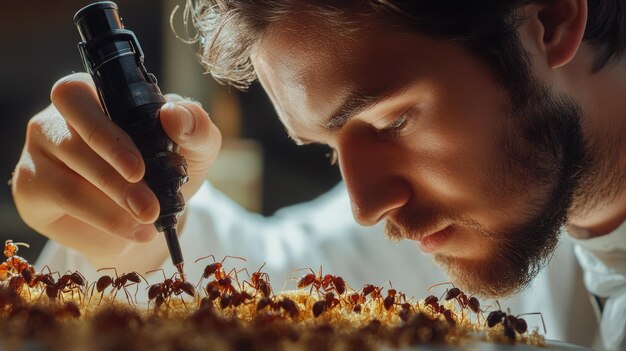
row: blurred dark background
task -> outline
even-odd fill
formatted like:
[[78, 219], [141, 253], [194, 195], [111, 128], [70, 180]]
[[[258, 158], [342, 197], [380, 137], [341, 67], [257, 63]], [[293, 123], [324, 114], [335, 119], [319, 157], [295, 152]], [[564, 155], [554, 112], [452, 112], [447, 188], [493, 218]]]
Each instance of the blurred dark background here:
[[[202, 67], [197, 63], [196, 48], [177, 41], [170, 28], [170, 14], [177, 4], [184, 5], [184, 0], [119, 0], [120, 12], [126, 26], [136, 33], [146, 55], [146, 68], [157, 75], [163, 92], [173, 92], [199, 100], [224, 133], [226, 150], [232, 145], [254, 145], [246, 148], [258, 155], [261, 166], [251, 185], [258, 197], [250, 205], [245, 197], [240, 199], [245, 207], [269, 216], [281, 207], [311, 199], [331, 188], [339, 179], [338, 169], [329, 165], [326, 149], [318, 146], [296, 147], [288, 138], [265, 94], [258, 84], [253, 85], [249, 92], [244, 93], [216, 85], [208, 75], [202, 75]], [[0, 16], [0, 103], [3, 125], [0, 129], [0, 179], [4, 185], [0, 186], [0, 240], [11, 239], [30, 243], [32, 248], [19, 251], [26, 259], [35, 260], [47, 239], [28, 228], [22, 221], [14, 206], [8, 181], [19, 158], [24, 141], [26, 124], [30, 118], [49, 104], [49, 91], [56, 80], [65, 75], [83, 70], [76, 45], [79, 38], [72, 21], [73, 13], [92, 1], [65, 0], [52, 3], [47, 1], [5, 1]], [[239, 158], [236, 153], [219, 171], [223, 174], [241, 172], [240, 167], [248, 158]], [[228, 187], [236, 189], [241, 186], [230, 184], [223, 189], [228, 194]]]

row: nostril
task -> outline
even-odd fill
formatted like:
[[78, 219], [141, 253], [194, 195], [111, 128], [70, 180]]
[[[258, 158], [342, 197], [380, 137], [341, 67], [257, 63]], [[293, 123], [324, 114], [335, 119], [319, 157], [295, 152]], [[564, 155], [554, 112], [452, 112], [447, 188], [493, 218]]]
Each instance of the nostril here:
[[391, 212], [404, 206], [410, 202], [412, 192], [407, 183], [400, 179], [391, 180], [386, 184], [377, 186], [371, 183], [366, 190], [357, 191], [354, 185], [349, 187], [353, 215], [357, 223], [366, 226], [371, 226], [376, 224], [382, 220]]

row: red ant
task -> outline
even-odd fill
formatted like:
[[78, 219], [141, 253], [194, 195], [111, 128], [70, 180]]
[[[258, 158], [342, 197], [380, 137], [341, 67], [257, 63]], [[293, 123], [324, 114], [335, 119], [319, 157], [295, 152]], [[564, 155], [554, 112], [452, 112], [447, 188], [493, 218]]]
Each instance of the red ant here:
[[285, 297], [281, 301], [276, 301], [272, 298], [268, 297], [263, 297], [265, 298], [261, 298], [257, 304], [257, 309], [256, 307], [257, 312], [260, 311], [269, 306], [271, 310], [279, 313], [281, 309], [288, 313], [293, 319], [297, 316], [299, 312], [296, 304], [290, 299]]
[[528, 331], [527, 322], [519, 316], [528, 315], [539, 315], [542, 321], [544, 333], [547, 333], [542, 314], [538, 312], [525, 313], [514, 316], [510, 314], [510, 310], [506, 313], [502, 311], [498, 302], [497, 302], [500, 309], [495, 311], [490, 312], [486, 320], [487, 326], [492, 329], [496, 325], [501, 323], [504, 328], [504, 336], [513, 342], [516, 338], [515, 332], [522, 334]]
[[342, 277], [329, 274], [322, 275], [322, 266], [320, 266], [319, 274], [317, 276], [311, 268], [304, 268], [294, 271], [294, 273], [298, 271], [308, 269], [311, 273], [304, 275], [298, 282], [296, 287], [300, 289], [311, 285], [310, 295], [314, 287], [316, 291], [319, 294], [321, 288], [325, 293], [334, 290], [338, 295], [342, 295], [346, 289], [346, 283]]
[[14, 242], [10, 239], [5, 241], [4, 255], [7, 257], [11, 257], [15, 255], [18, 251], [19, 250], [19, 246], [23, 246], [29, 248], [29, 244], [22, 242]]
[[351, 294], [350, 294], [348, 298], [348, 302], [352, 305], [352, 311], [356, 313], [360, 313], [362, 309], [362, 304], [366, 301], [364, 296], [362, 296], [359, 292], [355, 292]]
[[177, 278], [176, 275], [180, 275], [177, 271], [169, 280], [165, 275], [163, 268], [146, 272], [146, 274], [156, 271], [162, 271], [165, 280], [161, 283], [157, 283], [149, 286], [148, 296], [150, 301], [154, 299], [155, 301], [155, 308], [157, 308], [167, 301], [172, 294], [180, 297], [182, 302], [186, 306], [184, 300], [181, 296], [183, 292], [193, 297], [196, 291], [194, 286], [190, 283], [181, 278]]
[[314, 317], [318, 317], [320, 315], [324, 312], [333, 308], [340, 304], [339, 300], [335, 297], [333, 292], [330, 291], [325, 294], [324, 299], [318, 301], [313, 304], [312, 309]]
[[373, 300], [381, 299], [382, 297], [382, 287], [375, 286], [371, 284], [366, 284], [361, 288], [362, 292], [361, 294], [364, 298], [368, 296]]
[[[247, 284], [252, 288], [258, 293], [258, 292], [262, 293], [263, 297], [269, 297], [272, 293], [272, 289], [270, 283], [270, 279], [268, 273], [264, 272], [261, 272], [261, 270], [266, 264], [265, 262], [257, 271], [253, 273], [251, 277], [250, 276], [251, 283], [244, 280], [243, 285]], [[245, 268], [240, 271], [245, 270], [247, 274], [249, 272]]]
[[228, 258], [234, 258], [246, 261], [244, 258], [236, 256], [231, 256], [227, 255], [219, 262], [216, 261], [214, 255], [207, 255], [209, 256], [200, 257], [193, 262], [196, 263], [201, 260], [208, 258], [212, 258], [214, 262], [206, 266], [203, 272], [201, 280], [199, 284], [201, 284], [203, 279], [208, 279], [212, 274], [217, 281], [228, 276], [223, 268], [224, 261]]
[[[118, 290], [123, 290], [129, 304], [133, 305], [132, 299], [130, 297], [127, 287], [141, 283], [141, 277], [148, 284], [147, 280], [140, 274], [136, 272], [125, 273], [120, 276], [115, 268], [111, 267], [112, 268], [102, 268], [96, 271], [100, 272], [103, 270], [114, 270], [115, 274], [115, 279], [111, 276], [107, 275], [102, 276], [96, 281], [95, 285], [97, 292], [101, 293], [101, 296], [98, 305], [101, 303], [104, 294], [104, 290], [110, 286], [114, 289], [112, 289], [116, 295]], [[135, 294], [135, 304], [136, 302], [136, 296], [138, 289], [138, 285]], [[93, 286], [92, 288], [92, 297], [93, 295]]]
[[[396, 305], [400, 305], [402, 303], [396, 303], [396, 298], [405, 302], [406, 302], [406, 295], [403, 293], [399, 293], [396, 289], [390, 288], [388, 289], [387, 290], [387, 296], [384, 298], [383, 303], [384, 308], [389, 311], [390, 310]], [[389, 283], [391, 287], [391, 282], [389, 282]]]
[[19, 242], [14, 242], [10, 239], [5, 241], [4, 254], [8, 259], [0, 264], [0, 282], [9, 279], [9, 273], [14, 273], [21, 274], [23, 270], [28, 270], [32, 273], [34, 273], [33, 267], [24, 259], [16, 255], [19, 250], [19, 246], [30, 247], [27, 243]]
[[320, 267], [319, 275], [316, 275], [314, 271], [310, 268], [304, 268], [296, 270], [295, 272], [308, 269], [311, 273], [305, 275], [301, 277], [297, 284], [297, 289], [307, 288], [305, 287], [311, 286], [309, 295], [312, 294], [313, 287], [319, 295], [319, 291], [322, 286], [322, 265]]

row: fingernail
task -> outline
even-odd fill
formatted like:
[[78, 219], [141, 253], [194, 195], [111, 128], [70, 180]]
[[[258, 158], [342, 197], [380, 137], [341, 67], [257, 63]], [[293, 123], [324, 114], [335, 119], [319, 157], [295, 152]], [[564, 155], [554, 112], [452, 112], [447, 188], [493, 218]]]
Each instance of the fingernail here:
[[147, 189], [145, 189], [141, 186], [136, 186], [132, 188], [127, 196], [127, 203], [132, 212], [138, 217], [150, 206], [152, 198]]
[[144, 242], [151, 241], [155, 236], [155, 230], [153, 226], [153, 225], [148, 224], [144, 224], [139, 226], [137, 230], [133, 233], [133, 235], [136, 241], [140, 242]]
[[182, 106], [176, 104], [176, 108], [181, 122], [182, 128], [183, 133], [186, 135], [190, 135], [192, 132], [195, 126], [195, 120], [191, 112], [186, 108]]
[[123, 177], [124, 177], [128, 180], [132, 180], [138, 169], [140, 160], [133, 152], [127, 151], [120, 151], [117, 155], [115, 161], [118, 166], [121, 173]]

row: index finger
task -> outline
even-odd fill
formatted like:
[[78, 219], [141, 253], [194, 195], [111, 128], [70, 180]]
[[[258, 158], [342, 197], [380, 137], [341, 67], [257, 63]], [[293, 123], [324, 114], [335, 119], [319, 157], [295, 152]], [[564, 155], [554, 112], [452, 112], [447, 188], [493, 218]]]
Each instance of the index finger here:
[[101, 106], [92, 78], [87, 73], [76, 73], [62, 78], [54, 84], [51, 93], [51, 100], [59, 112], [93, 150], [130, 182], [137, 182], [143, 178], [145, 167], [139, 151], [130, 137], [105, 114]]

